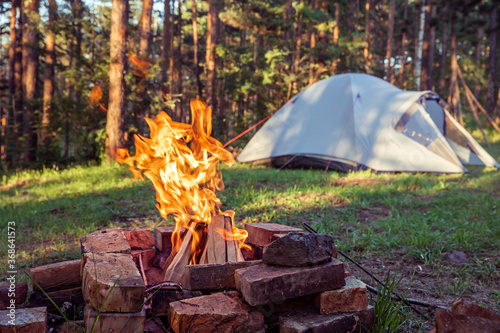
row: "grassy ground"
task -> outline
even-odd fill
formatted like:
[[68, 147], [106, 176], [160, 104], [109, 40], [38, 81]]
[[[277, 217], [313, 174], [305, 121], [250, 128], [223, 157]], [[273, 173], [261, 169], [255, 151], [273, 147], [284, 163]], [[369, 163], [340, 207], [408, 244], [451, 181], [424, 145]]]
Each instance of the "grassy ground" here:
[[[303, 222], [309, 223], [319, 231], [333, 235], [337, 240], [339, 247], [381, 278], [390, 270], [399, 274], [403, 279], [399, 290], [412, 298], [449, 304], [461, 297], [466, 297], [497, 312], [500, 312], [500, 172], [492, 170], [477, 170], [466, 175], [386, 174], [379, 175], [368, 172], [341, 174], [331, 172], [324, 176], [321, 170], [280, 170], [237, 166], [232, 169], [222, 169], [226, 190], [220, 194], [224, 209], [236, 210], [236, 221], [240, 224], [252, 222], [272, 222], [298, 226]], [[105, 165], [92, 167], [78, 167], [62, 171], [52, 170], [26, 172], [3, 178], [0, 184], [0, 211], [3, 240], [0, 246], [0, 253], [7, 253], [7, 221], [16, 221], [18, 265], [21, 280], [27, 281], [27, 276], [21, 273], [31, 267], [60, 260], [77, 258], [79, 254], [79, 238], [98, 229], [110, 227], [153, 227], [168, 224], [173, 224], [173, 220], [163, 221], [155, 207], [155, 194], [149, 182], [131, 181], [127, 168], [117, 165]], [[428, 330], [433, 320], [432, 313], [429, 321], [409, 316], [407, 330]], [[464, 251], [468, 257], [468, 264], [457, 265], [446, 258], [445, 254], [454, 251]], [[489, 134], [492, 147], [489, 152], [500, 161], [500, 135]], [[369, 278], [354, 267], [345, 263], [352, 273], [373, 285]], [[5, 279], [6, 265], [1, 265], [0, 274]]]

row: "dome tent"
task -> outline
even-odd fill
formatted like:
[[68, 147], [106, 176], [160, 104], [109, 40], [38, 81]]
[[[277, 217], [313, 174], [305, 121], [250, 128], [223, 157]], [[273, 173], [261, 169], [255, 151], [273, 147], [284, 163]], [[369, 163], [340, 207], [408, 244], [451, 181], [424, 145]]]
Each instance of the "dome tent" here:
[[293, 98], [274, 114], [252, 138], [238, 157], [238, 161], [261, 165], [301, 167], [317, 167], [335, 169], [343, 171], [369, 169], [382, 172], [416, 172], [459, 173], [468, 172], [463, 164], [500, 167], [500, 166], [442, 106], [443, 102], [438, 95], [430, 91], [404, 91], [381, 79], [367, 74], [341, 74], [320, 81], [308, 87]]

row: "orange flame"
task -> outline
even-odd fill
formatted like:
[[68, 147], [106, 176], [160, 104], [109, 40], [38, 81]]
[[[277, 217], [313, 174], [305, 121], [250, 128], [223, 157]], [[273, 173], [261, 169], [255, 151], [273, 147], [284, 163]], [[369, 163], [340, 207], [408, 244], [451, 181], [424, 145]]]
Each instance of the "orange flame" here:
[[102, 94], [102, 90], [100, 86], [101, 85], [94, 85], [92, 89], [89, 96], [88, 100], [90, 104], [97, 103], [105, 113], [108, 110], [101, 104]]
[[[200, 234], [195, 222], [211, 223], [211, 214], [220, 214], [220, 201], [216, 195], [217, 191], [223, 190], [224, 186], [218, 165], [221, 161], [230, 166], [235, 163], [234, 157], [229, 151], [225, 150], [220, 142], [211, 136], [212, 126], [211, 107], [206, 107], [204, 103], [198, 100], [192, 100], [190, 104], [192, 112], [192, 125], [174, 122], [165, 112], [161, 112], [153, 119], [146, 118], [151, 134], [149, 139], [139, 135], [134, 136], [136, 152], [135, 156], [130, 156], [128, 149], [117, 149], [116, 158], [119, 163], [127, 164], [136, 179], [144, 180], [143, 176], [151, 180], [156, 191], [157, 208], [164, 219], [171, 213], [176, 221], [176, 230], [172, 238], [175, 250], [179, 249], [181, 242], [181, 228], [190, 229], [193, 235], [193, 250], [201, 240]], [[235, 236], [240, 240], [245, 240], [242, 236], [246, 231], [234, 231]], [[199, 249], [193, 254], [199, 253]]]
[[151, 64], [151, 63], [145, 60], [142, 60], [137, 57], [134, 52], [130, 52], [129, 57], [130, 62], [136, 67], [136, 71], [131, 72], [138, 77], [147, 77], [150, 75], [149, 74], [148, 70]]

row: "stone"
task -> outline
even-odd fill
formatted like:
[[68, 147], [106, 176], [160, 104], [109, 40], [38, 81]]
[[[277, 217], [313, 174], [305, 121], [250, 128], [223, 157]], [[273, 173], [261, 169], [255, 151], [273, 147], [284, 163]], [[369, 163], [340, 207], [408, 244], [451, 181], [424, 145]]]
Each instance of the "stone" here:
[[500, 322], [478, 317], [469, 316], [461, 314], [457, 314], [447, 310], [438, 308], [436, 310], [436, 333], [467, 333], [471, 332], [492, 333], [500, 333]]
[[230, 262], [222, 264], [189, 265], [185, 269], [184, 281], [182, 284], [183, 288], [191, 290], [207, 290], [234, 289], [235, 287], [234, 272], [238, 269], [253, 266], [261, 263], [260, 259], [252, 261]]
[[0, 310], [5, 310], [11, 303], [11, 299], [13, 299], [16, 306], [20, 305], [26, 301], [28, 289], [28, 286], [26, 282], [22, 282], [14, 283], [5, 282], [0, 284]]
[[47, 307], [35, 307], [33, 308], [24, 308], [12, 310], [8, 310], [0, 311], [0, 332], [5, 333], [45, 333], [47, 330]]
[[[84, 298], [87, 304], [104, 312], [136, 312], [141, 310], [144, 299], [145, 286], [142, 277], [135, 264], [130, 254], [116, 253], [91, 253], [86, 255], [86, 263], [83, 270], [83, 279], [82, 286]], [[106, 298], [106, 303], [102, 304]]]
[[270, 302], [279, 302], [288, 299], [308, 295], [342, 287], [345, 285], [344, 272], [344, 266], [342, 262], [333, 258], [330, 262], [315, 265], [300, 267], [295, 267], [273, 266], [261, 264], [241, 269], [235, 270], [235, 278], [236, 288], [241, 292], [248, 303], [253, 306], [264, 304]]
[[148, 313], [148, 317], [155, 317], [160, 316], [167, 315], [170, 303], [181, 300], [202, 296], [202, 292], [200, 291], [181, 290], [169, 289], [158, 289], [153, 292], [151, 300], [151, 309]]
[[[154, 239], [156, 248], [163, 252], [167, 252], [170, 254], [172, 247], [172, 241], [171, 239], [173, 234], [175, 230], [175, 226], [167, 226], [163, 227], [156, 227], [154, 230]], [[181, 228], [181, 234], [185, 232], [185, 228]]]
[[80, 287], [82, 282], [80, 274], [81, 259], [77, 259], [76, 260], [66, 261], [45, 265], [29, 269], [33, 285], [33, 290], [38, 291], [42, 289], [46, 292], [71, 288], [76, 287]]
[[110, 332], [133, 333], [140, 333], [144, 332], [144, 328], [146, 317], [145, 309], [143, 307], [140, 312], [119, 313], [100, 312], [98, 317], [98, 312], [93, 308], [91, 306], [87, 305], [84, 310], [84, 317], [86, 332], [92, 332], [92, 327], [96, 327], [93, 332]]
[[280, 327], [279, 332], [282, 333], [331, 332], [368, 332], [373, 323], [375, 316], [374, 307], [370, 307], [367, 309], [362, 311], [356, 312], [322, 315], [323, 314], [317, 314], [315, 310], [311, 308], [280, 316]]
[[245, 229], [248, 233], [248, 236], [245, 242], [255, 245], [260, 246], [265, 246], [272, 242], [275, 238], [274, 235], [281, 234], [286, 234], [290, 232], [303, 232], [303, 230], [301, 229], [284, 225], [272, 223], [245, 223]]
[[447, 252], [443, 253], [443, 256], [450, 261], [456, 264], [458, 264], [460, 265], [468, 263], [468, 257], [466, 253], [462, 251], [454, 251], [450, 252]]
[[361, 281], [351, 276], [345, 278], [346, 285], [340, 289], [325, 291], [315, 296], [315, 303], [316, 307], [320, 312], [322, 314], [332, 314], [342, 312], [355, 312], [367, 309], [368, 303], [367, 289], [365, 284]]
[[138, 250], [133, 250], [132, 249], [131, 254], [138, 268], [139, 269], [140, 269], [140, 265], [139, 258], [140, 256], [143, 266], [143, 270], [147, 270], [153, 266], [153, 262], [155, 257], [155, 249], [151, 248], [150, 249]]
[[264, 316], [256, 308], [251, 308], [239, 299], [219, 293], [197, 297], [171, 303], [168, 316], [170, 325], [173, 331], [177, 333], [184, 332], [196, 332], [200, 333], [223, 332], [255, 332], [264, 329]]
[[154, 239], [150, 230], [146, 229], [130, 229], [128, 230], [124, 230], [123, 232], [130, 246], [131, 250], [141, 250], [152, 249], [155, 244]]
[[123, 232], [119, 227], [115, 229], [109, 229], [97, 231], [81, 238], [80, 240], [81, 246], [81, 251], [82, 255], [86, 253], [130, 253], [131, 249], [129, 244]]
[[452, 304], [451, 311], [456, 314], [460, 314], [473, 317], [478, 317], [498, 322], [500, 322], [500, 315], [495, 313], [491, 310], [477, 305], [466, 299], [461, 299]]
[[330, 235], [306, 233], [302, 232], [291, 232], [266, 246], [264, 249], [262, 261], [267, 264], [286, 266], [305, 266], [319, 263], [330, 259], [335, 251], [334, 239]]

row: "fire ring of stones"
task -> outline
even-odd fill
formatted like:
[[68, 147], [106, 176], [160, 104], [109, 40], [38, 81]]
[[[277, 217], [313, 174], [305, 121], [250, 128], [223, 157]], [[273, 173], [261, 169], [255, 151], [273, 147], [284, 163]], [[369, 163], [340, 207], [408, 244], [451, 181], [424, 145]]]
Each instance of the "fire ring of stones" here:
[[[304, 233], [301, 229], [270, 223], [252, 223], [244, 226], [248, 234], [245, 248], [241, 252], [242, 258], [231, 258], [222, 263], [187, 265], [175, 268], [183, 272], [174, 275], [182, 276], [181, 282], [173, 283], [163, 278], [172, 250], [171, 238], [175, 227], [159, 227], [152, 231], [144, 229], [108, 229], [95, 232], [81, 238], [81, 260], [59, 263], [38, 267], [31, 270], [34, 286], [50, 292], [79, 294], [85, 304], [83, 321], [65, 323], [56, 333], [79, 326], [89, 333], [93, 327], [103, 332], [162, 332], [169, 328], [175, 332], [257, 332], [276, 331], [279, 325], [279, 332], [338, 332], [367, 331], [375, 318], [373, 308], [368, 306], [366, 286], [359, 280], [346, 276], [343, 263], [336, 258], [337, 249], [331, 236]], [[31, 321], [19, 322], [20, 327], [28, 327], [30, 332], [44, 332], [47, 326], [47, 307], [22, 309], [36, 312], [37, 316], [26, 315]], [[233, 246], [221, 237], [223, 242], [214, 248]]]

